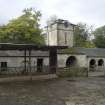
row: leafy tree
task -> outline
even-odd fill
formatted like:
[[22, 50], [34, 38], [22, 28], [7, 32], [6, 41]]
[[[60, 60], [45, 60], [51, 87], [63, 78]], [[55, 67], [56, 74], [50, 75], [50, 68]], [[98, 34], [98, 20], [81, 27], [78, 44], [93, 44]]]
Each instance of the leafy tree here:
[[74, 32], [74, 38], [75, 46], [78, 47], [82, 47], [91, 48], [95, 47], [95, 46], [90, 39], [91, 36], [92, 26], [90, 27], [85, 24], [81, 23], [80, 23], [75, 27]]
[[105, 48], [105, 26], [103, 26], [101, 27], [96, 29], [93, 33], [95, 37], [94, 42], [96, 46], [97, 47], [101, 48]]
[[53, 15], [49, 17], [47, 21], [46, 20], [47, 25], [51, 25], [53, 23], [58, 19], [56, 15]]
[[41, 34], [41, 30], [42, 31], [39, 27], [39, 23], [41, 15], [40, 11], [37, 11], [32, 8], [28, 8], [30, 9], [26, 9], [22, 12], [24, 13], [19, 17], [10, 21], [7, 25], [3, 26], [0, 27], [0, 42], [4, 42], [19, 43], [31, 43], [40, 44], [44, 44], [44, 39]]

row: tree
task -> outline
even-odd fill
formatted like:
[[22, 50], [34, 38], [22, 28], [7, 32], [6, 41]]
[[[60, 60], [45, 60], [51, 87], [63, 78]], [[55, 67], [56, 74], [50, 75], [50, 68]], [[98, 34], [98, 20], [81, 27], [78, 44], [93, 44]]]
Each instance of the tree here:
[[30, 9], [26, 9], [22, 12], [24, 13], [19, 17], [15, 19], [12, 19], [7, 25], [3, 26], [0, 27], [0, 42], [4, 42], [19, 43], [32, 43], [40, 45], [38, 44], [44, 44], [44, 39], [41, 34], [41, 30], [42, 31], [39, 27], [39, 23], [41, 15], [40, 11], [37, 11], [32, 8], [28, 8]]
[[96, 46], [97, 47], [101, 48], [105, 48], [105, 26], [104, 26], [97, 28], [93, 33], [95, 37], [94, 42]]
[[48, 22], [46, 22], [48, 26], [52, 24], [53, 23], [58, 19], [56, 15], [54, 15], [50, 16], [50, 18], [46, 21]]
[[78, 47], [82, 47], [91, 48], [95, 47], [95, 46], [90, 39], [91, 36], [92, 26], [90, 27], [85, 24], [81, 23], [80, 23], [75, 27], [74, 32], [74, 38], [75, 46]]

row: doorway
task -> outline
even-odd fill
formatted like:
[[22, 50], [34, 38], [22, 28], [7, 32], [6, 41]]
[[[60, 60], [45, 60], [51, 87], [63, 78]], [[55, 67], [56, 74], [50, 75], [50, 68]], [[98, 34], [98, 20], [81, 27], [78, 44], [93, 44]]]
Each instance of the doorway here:
[[72, 67], [76, 66], [77, 62], [76, 57], [75, 56], [71, 56], [67, 58], [69, 59], [66, 60], [66, 67]]
[[37, 72], [42, 72], [43, 68], [43, 59], [42, 58], [38, 58], [37, 61]]
[[7, 70], [7, 62], [1, 62], [1, 69], [2, 71]]

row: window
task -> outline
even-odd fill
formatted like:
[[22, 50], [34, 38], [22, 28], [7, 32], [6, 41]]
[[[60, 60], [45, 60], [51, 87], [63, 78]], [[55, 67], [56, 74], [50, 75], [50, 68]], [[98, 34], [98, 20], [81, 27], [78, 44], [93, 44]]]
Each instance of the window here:
[[37, 60], [37, 72], [42, 72], [43, 66], [43, 60], [44, 59], [40, 58], [38, 59]]
[[67, 32], [65, 32], [65, 44], [67, 44]]
[[1, 62], [1, 70], [4, 70], [2, 71], [7, 70], [7, 62]]
[[64, 24], [65, 28], [68, 28], [68, 22], [65, 22]]

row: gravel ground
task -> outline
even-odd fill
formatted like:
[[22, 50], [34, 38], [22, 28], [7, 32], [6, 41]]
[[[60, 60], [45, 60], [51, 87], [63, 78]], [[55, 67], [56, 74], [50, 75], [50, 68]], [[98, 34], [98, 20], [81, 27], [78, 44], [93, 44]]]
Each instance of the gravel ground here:
[[[0, 83], [0, 105], [66, 105], [65, 103], [69, 102], [69, 105], [105, 105], [105, 78], [93, 77], [89, 78], [75, 78], [72, 82], [72, 79], [68, 78], [57, 79], [53, 80], [40, 81], [36, 81], [18, 82]], [[73, 104], [74, 102], [76, 104]], [[72, 104], [70, 104], [71, 102]]]

